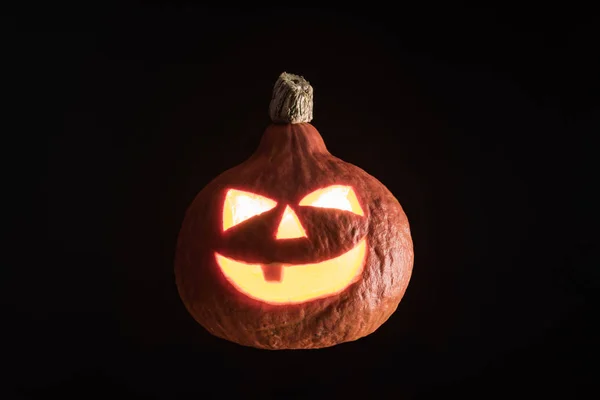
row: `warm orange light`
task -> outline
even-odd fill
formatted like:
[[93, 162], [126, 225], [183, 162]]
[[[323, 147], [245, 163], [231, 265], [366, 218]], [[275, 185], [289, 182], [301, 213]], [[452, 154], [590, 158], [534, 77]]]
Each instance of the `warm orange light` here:
[[249, 264], [234, 260], [215, 253], [217, 263], [227, 280], [241, 292], [250, 297], [271, 304], [291, 304], [300, 303], [337, 294], [359, 279], [363, 270], [366, 253], [366, 239], [362, 239], [355, 247], [338, 257], [318, 263], [297, 265], [283, 264], [276, 280], [265, 278], [262, 264]]
[[353, 189], [348, 186], [334, 185], [325, 188], [319, 189], [309, 194], [302, 199], [299, 204], [301, 206], [308, 206], [326, 208], [332, 208], [349, 211], [364, 217], [364, 213], [359, 203], [356, 195]]
[[278, 204], [274, 200], [252, 193], [233, 189], [227, 191], [223, 209], [223, 231], [224, 231], [254, 216], [261, 214], [274, 208]]
[[290, 239], [302, 237], [307, 237], [306, 233], [299, 220], [295, 212], [288, 205], [283, 214], [279, 225], [277, 231], [276, 235], [276, 239]]

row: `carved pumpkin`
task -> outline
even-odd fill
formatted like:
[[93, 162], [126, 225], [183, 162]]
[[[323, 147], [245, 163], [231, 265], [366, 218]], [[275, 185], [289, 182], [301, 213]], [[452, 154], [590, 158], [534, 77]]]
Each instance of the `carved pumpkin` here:
[[176, 280], [180, 295], [190, 314], [213, 335], [244, 345], [268, 349], [320, 348], [358, 339], [372, 333], [385, 322], [396, 309], [408, 285], [413, 265], [413, 250], [408, 221], [402, 207], [384, 185], [361, 169], [329, 154], [318, 131], [309, 123], [312, 118], [312, 87], [301, 77], [283, 72], [276, 83], [269, 111], [273, 123], [266, 129], [258, 149], [248, 160], [218, 176], [198, 194], [188, 209], [179, 235], [175, 260]]

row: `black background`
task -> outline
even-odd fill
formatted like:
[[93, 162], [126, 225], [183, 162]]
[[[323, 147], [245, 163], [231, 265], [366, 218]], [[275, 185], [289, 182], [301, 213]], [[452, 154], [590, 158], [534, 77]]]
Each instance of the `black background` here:
[[[17, 223], [14, 268], [3, 291], [10, 321], [5, 324], [8, 393], [20, 398], [101, 399], [119, 397], [134, 399], [240, 398], [399, 398], [561, 396], [580, 399], [595, 377], [592, 293], [598, 290], [597, 233], [593, 219], [595, 137], [600, 131], [595, 16], [589, 10], [570, 8], [467, 8], [432, 5], [411, 8], [277, 9], [216, 9], [155, 3], [135, 6], [51, 7], [6, 15], [9, 79], [15, 89], [11, 104], [19, 121], [6, 137], [16, 141], [4, 148], [10, 180], [18, 188], [5, 196], [20, 205], [9, 213]], [[359, 166], [381, 180], [401, 202], [411, 222], [416, 257], [412, 280], [398, 311], [375, 334], [355, 342], [315, 351], [264, 351], [238, 346], [212, 337], [189, 317], [176, 292], [172, 263], [176, 238], [186, 207], [200, 189], [221, 172], [250, 156], [269, 121], [267, 111], [273, 84], [283, 70], [305, 76], [315, 88], [314, 123], [334, 155]]]

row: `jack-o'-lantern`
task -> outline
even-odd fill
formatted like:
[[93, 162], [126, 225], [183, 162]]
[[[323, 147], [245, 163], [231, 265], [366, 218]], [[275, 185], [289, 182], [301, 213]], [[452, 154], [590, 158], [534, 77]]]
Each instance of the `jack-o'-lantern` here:
[[243, 345], [269, 349], [297, 349], [320, 348], [355, 340], [370, 334], [382, 325], [397, 308], [409, 282], [413, 264], [413, 249], [408, 220], [398, 201], [384, 185], [361, 169], [330, 154], [317, 130], [311, 124], [313, 109], [313, 90], [305, 78], [283, 72], [276, 82], [269, 110], [273, 122], [264, 133], [258, 149], [248, 160], [218, 176], [196, 196], [186, 213], [178, 239], [175, 261], [176, 282], [183, 302], [196, 321], [214, 335]]

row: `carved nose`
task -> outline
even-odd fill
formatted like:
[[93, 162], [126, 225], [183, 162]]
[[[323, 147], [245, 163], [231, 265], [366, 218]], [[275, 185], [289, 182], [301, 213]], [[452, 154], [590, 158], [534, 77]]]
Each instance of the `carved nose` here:
[[276, 239], [290, 239], [303, 237], [307, 237], [306, 233], [299, 220], [296, 214], [288, 204], [285, 209], [278, 227], [276, 235]]

